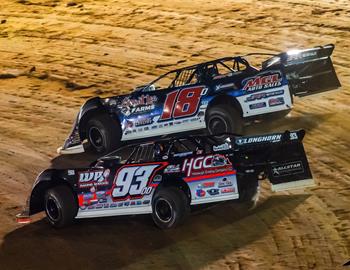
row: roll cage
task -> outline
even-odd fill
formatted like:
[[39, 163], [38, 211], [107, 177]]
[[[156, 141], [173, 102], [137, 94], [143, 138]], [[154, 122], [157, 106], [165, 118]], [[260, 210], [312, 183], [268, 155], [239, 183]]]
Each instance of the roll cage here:
[[166, 157], [179, 157], [195, 153], [207, 154], [213, 151], [213, 146], [227, 142], [231, 142], [231, 138], [236, 135], [227, 133], [226, 141], [216, 135], [203, 135], [179, 137], [147, 142], [142, 144], [135, 144], [124, 146], [114, 151], [99, 159], [101, 161], [106, 160], [117, 159], [126, 164], [149, 162], [162, 160]]
[[155, 80], [146, 85], [136, 88], [135, 92], [147, 92], [162, 89], [168, 89], [188, 85], [200, 83], [206, 83], [211, 80], [218, 76], [223, 75], [234, 74], [234, 73], [249, 69], [254, 69], [245, 58], [239, 56], [235, 57], [226, 57], [202, 63], [178, 69], [170, 71], [162, 75]]

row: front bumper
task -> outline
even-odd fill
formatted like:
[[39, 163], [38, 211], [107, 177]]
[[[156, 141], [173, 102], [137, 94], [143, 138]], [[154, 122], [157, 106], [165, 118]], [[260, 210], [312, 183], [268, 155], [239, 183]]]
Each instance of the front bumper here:
[[85, 151], [83, 145], [84, 144], [81, 144], [73, 146], [66, 148], [60, 147], [57, 149], [57, 153], [60, 154], [64, 155], [65, 154], [72, 154], [83, 153]]
[[29, 207], [29, 199], [28, 199], [24, 208], [22, 212], [16, 215], [16, 222], [20, 224], [27, 224], [31, 222]]
[[76, 120], [73, 126], [71, 133], [65, 141], [62, 147], [60, 147], [57, 149], [57, 153], [60, 154], [72, 154], [83, 153], [84, 151], [83, 143], [80, 137], [79, 130], [77, 123], [77, 120]]

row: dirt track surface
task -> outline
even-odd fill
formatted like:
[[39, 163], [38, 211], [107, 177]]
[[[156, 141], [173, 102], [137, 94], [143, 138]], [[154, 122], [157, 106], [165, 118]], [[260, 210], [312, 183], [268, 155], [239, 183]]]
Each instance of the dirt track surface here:
[[[350, 83], [350, 8], [347, 1], [321, 1], [314, 7], [314, 1], [291, 0], [280, 3], [276, 1], [176, 1], [77, 1], [75, 6], [67, 6], [67, 1], [1, 0], [0, 5], [0, 174], [1, 178], [0, 201], [0, 269], [148, 269], [346, 269], [340, 266], [350, 259], [350, 130], [349, 121]], [[244, 216], [235, 214], [229, 205], [223, 205], [195, 215], [183, 226], [175, 230], [163, 232], [155, 228], [149, 216], [114, 218], [83, 221], [76, 225], [60, 231], [52, 230], [39, 215], [34, 223], [26, 226], [16, 225], [14, 217], [21, 209], [37, 173], [54, 163], [61, 162], [61, 157], [54, 159], [56, 149], [66, 137], [80, 105], [90, 96], [125, 93], [135, 86], [146, 82], [169, 69], [223, 56], [253, 52], [276, 52], [298, 47], [309, 47], [333, 42], [337, 46], [332, 58], [343, 86], [341, 90], [296, 100], [294, 109], [287, 119], [257, 126], [252, 132], [265, 132], [304, 127], [308, 132], [304, 142], [317, 186], [306, 191], [272, 194], [264, 182], [262, 199], [258, 208]]]

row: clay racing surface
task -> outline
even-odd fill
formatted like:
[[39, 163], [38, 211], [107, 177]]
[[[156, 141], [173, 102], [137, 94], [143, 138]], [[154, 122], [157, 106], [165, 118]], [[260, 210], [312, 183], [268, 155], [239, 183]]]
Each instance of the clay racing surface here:
[[[350, 8], [347, 1], [321, 1], [314, 7], [314, 1], [303, 0], [273, 1], [201, 1], [197, 0], [133, 1], [91, 1], [71, 2], [56, 0], [2, 0], [0, 4], [0, 196], [0, 269], [7, 269], [205, 269], [344, 269], [341, 265], [350, 259], [350, 155], [349, 118], [350, 84]], [[224, 56], [258, 51], [273, 53], [293, 48], [335, 43], [334, 63], [343, 87], [339, 90], [295, 100], [295, 106], [288, 119], [262, 124], [249, 132], [265, 132], [305, 127], [308, 133], [304, 141], [317, 186], [303, 191], [273, 194], [268, 189], [268, 184], [264, 183], [262, 199], [257, 209], [244, 215], [235, 213], [228, 203], [191, 216], [186, 225], [171, 231], [159, 231], [153, 224], [150, 216], [108, 218], [82, 221], [72, 227], [58, 231], [51, 228], [39, 214], [31, 225], [22, 226], [15, 223], [14, 216], [21, 210], [36, 175], [47, 167], [77, 162], [81, 158], [71, 157], [67, 160], [55, 155], [56, 148], [62, 144], [81, 105], [88, 97], [124, 93], [170, 69]]]

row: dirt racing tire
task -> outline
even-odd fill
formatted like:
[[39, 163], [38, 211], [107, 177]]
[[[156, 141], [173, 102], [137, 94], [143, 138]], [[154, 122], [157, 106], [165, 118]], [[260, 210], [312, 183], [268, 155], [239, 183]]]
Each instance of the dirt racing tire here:
[[207, 129], [209, 134], [232, 133], [237, 134], [241, 134], [243, 130], [243, 120], [239, 112], [235, 108], [228, 105], [220, 105], [212, 107], [208, 111], [206, 117], [206, 123]]
[[45, 194], [45, 199], [44, 203], [45, 211], [47, 219], [52, 226], [56, 228], [61, 228], [72, 224], [76, 215], [78, 210], [78, 206], [73, 194], [70, 188], [66, 186], [62, 185], [60, 186], [56, 186], [47, 190]]
[[259, 199], [260, 192], [260, 188], [257, 182], [244, 187], [239, 187], [239, 192], [240, 196], [238, 200], [235, 200], [233, 206], [236, 211], [241, 212], [246, 212], [251, 210], [255, 208]]
[[105, 114], [98, 114], [88, 119], [86, 126], [86, 137], [88, 141], [87, 145], [85, 147], [88, 152], [90, 151], [95, 153], [104, 154], [108, 153], [116, 149], [120, 145], [121, 133], [120, 127], [118, 123]]
[[178, 188], [174, 187], [163, 187], [158, 190], [155, 195], [152, 202], [152, 215], [154, 222], [159, 228], [164, 229], [169, 229], [174, 228], [178, 226], [184, 222], [189, 215], [190, 211], [190, 208], [188, 199], [184, 192]]

